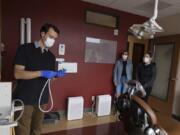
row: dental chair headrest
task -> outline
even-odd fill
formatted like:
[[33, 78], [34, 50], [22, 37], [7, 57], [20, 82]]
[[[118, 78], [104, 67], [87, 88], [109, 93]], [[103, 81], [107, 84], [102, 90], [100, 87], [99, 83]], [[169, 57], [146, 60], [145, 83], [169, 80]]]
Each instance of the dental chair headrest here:
[[137, 104], [138, 102], [138, 104], [142, 109], [143, 107], [143, 110], [147, 113], [150, 118], [151, 122], [152, 127], [153, 126], [157, 125], [157, 118], [154, 112], [151, 108], [145, 101], [140, 98], [136, 96], [132, 96], [132, 100], [134, 100]]

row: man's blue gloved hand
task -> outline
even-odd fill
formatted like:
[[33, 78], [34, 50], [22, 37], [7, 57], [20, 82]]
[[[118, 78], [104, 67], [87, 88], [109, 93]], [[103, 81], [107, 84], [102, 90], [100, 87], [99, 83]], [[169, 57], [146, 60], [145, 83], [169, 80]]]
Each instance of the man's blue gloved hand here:
[[64, 77], [66, 74], [66, 69], [61, 69], [63, 70], [58, 70], [56, 73], [56, 77]]
[[54, 78], [57, 74], [55, 71], [47, 70], [43, 70], [45, 71], [41, 71], [41, 77], [47, 78], [50, 79]]

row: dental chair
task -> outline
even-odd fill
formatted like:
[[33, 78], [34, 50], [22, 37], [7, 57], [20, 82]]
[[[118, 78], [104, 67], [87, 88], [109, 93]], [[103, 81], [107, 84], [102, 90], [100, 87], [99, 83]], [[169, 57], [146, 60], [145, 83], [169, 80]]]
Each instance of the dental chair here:
[[126, 129], [129, 135], [168, 135], [166, 131], [158, 125], [157, 118], [154, 112], [151, 108], [143, 99], [143, 96], [144, 98], [146, 94], [145, 91], [142, 86], [139, 82], [135, 80], [132, 80], [127, 83], [127, 93], [124, 94], [119, 97], [117, 101], [115, 106], [116, 106], [117, 111], [119, 111], [119, 119], [123, 121], [126, 127]]
[[[12, 83], [10, 82], [0, 82], [0, 135], [10, 135], [15, 134], [13, 128], [18, 125], [18, 121], [21, 117], [23, 113], [24, 107], [24, 105], [22, 101], [20, 100], [13, 100], [12, 102], [12, 96], [11, 98], [12, 92]], [[14, 120], [14, 116], [15, 112], [19, 112], [19, 114], [16, 119], [17, 120]], [[17, 105], [18, 103], [18, 107]]]

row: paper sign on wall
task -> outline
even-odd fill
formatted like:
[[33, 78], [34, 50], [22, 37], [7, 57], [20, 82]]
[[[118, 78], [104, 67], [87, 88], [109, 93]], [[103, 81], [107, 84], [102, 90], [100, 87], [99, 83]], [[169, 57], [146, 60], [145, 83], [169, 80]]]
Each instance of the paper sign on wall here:
[[66, 69], [66, 72], [69, 73], [77, 73], [77, 63], [73, 62], [75, 63], [65, 62], [61, 62], [63, 63], [59, 63], [58, 66], [58, 70], [62, 69], [62, 68]]

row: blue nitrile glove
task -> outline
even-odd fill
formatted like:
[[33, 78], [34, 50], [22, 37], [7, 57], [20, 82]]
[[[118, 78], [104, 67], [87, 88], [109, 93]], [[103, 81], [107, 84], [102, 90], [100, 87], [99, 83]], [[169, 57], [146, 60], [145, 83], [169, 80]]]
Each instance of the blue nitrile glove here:
[[55, 71], [49, 70], [43, 70], [45, 71], [41, 71], [41, 77], [42, 77], [46, 78], [51, 79], [55, 77], [57, 73]]
[[61, 69], [63, 70], [58, 70], [56, 73], [56, 77], [64, 77], [66, 74], [66, 69]]

